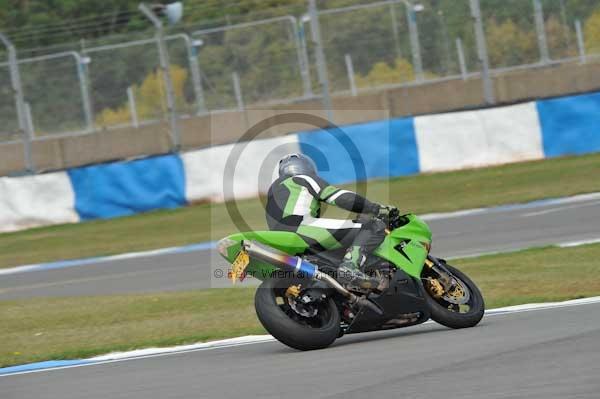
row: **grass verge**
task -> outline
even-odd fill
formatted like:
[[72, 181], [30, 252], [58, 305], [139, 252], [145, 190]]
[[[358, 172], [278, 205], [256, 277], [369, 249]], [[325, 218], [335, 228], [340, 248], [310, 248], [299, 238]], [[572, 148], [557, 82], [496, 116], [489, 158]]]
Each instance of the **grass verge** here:
[[[600, 191], [600, 154], [521, 163], [480, 169], [412, 176], [389, 180], [372, 181], [367, 184], [367, 193], [370, 199], [384, 203], [393, 203], [403, 210], [418, 213], [455, 210], [535, 200], [544, 198], [565, 196], [589, 192]], [[219, 239], [224, 236], [238, 230], [223, 204], [205, 204], [172, 210], [164, 210], [130, 217], [40, 228], [20, 232], [0, 234], [0, 268], [40, 262], [115, 254], [134, 251], [139, 251]], [[239, 210], [248, 224], [255, 229], [265, 229], [264, 208], [259, 199], [238, 201]], [[346, 216], [329, 208], [326, 212], [327, 217]]]
[[[165, 346], [211, 340], [242, 335], [265, 333], [254, 314], [253, 299], [254, 288], [231, 288], [178, 293], [72, 298], [47, 298], [0, 302], [0, 318], [2, 325], [0, 340], [0, 366], [5, 366], [52, 359], [82, 358], [112, 351], [126, 350], [154, 346]], [[540, 248], [505, 254], [452, 261], [474, 279], [482, 290], [488, 308], [535, 302], [558, 301], [600, 295], [600, 280], [591, 277], [600, 274], [600, 244], [570, 248]]]

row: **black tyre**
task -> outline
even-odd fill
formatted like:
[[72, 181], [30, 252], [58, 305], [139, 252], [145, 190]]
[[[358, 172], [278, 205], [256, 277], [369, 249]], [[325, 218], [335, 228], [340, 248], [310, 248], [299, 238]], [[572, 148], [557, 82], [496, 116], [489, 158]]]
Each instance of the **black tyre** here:
[[333, 343], [340, 333], [340, 315], [335, 303], [330, 297], [313, 304], [311, 311], [317, 310], [313, 317], [306, 317], [299, 314], [290, 305], [285, 295], [287, 288], [297, 282], [290, 279], [267, 279], [258, 288], [255, 295], [255, 307], [258, 318], [267, 331], [283, 344], [299, 350], [312, 350], [325, 348]]
[[455, 329], [472, 327], [478, 324], [484, 315], [485, 306], [483, 297], [480, 291], [474, 282], [464, 273], [452, 266], [445, 264], [446, 267], [454, 276], [469, 292], [469, 301], [463, 305], [459, 305], [449, 302], [443, 298], [435, 298], [427, 288], [427, 283], [425, 283], [427, 295], [425, 295], [431, 314], [432, 319], [442, 325]]

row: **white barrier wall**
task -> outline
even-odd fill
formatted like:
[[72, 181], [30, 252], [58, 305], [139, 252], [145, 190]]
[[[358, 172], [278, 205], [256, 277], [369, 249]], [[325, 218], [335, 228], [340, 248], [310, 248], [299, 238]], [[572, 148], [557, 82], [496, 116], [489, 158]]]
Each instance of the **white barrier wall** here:
[[[297, 135], [281, 137], [213, 147], [197, 151], [182, 154], [181, 157], [183, 162], [185, 173], [186, 201], [191, 202], [201, 200], [221, 201], [233, 198], [248, 198], [255, 197], [260, 193], [266, 192], [273, 179], [277, 166], [278, 160], [286, 154], [300, 152]], [[226, 164], [236, 145], [240, 151], [239, 157], [232, 156], [232, 164], [236, 168], [225, 172]], [[232, 183], [233, 190], [229, 193], [225, 192], [224, 180]]]
[[33, 227], [64, 223], [74, 223], [79, 221], [79, 217], [75, 209], [75, 197], [70, 180], [66, 172], [56, 173], [16, 178], [0, 178], [0, 232], [15, 231]]
[[[369, 122], [341, 127], [345, 136], [336, 136], [325, 130], [300, 133], [288, 136], [214, 147], [187, 153], [153, 157], [147, 159], [79, 168], [61, 173], [15, 178], [0, 178], [0, 232], [19, 230], [39, 226], [118, 216], [155, 209], [183, 206], [186, 202], [207, 201], [219, 202], [235, 198], [250, 198], [265, 192], [275, 177], [277, 161], [286, 154], [316, 148], [331, 166], [325, 178], [336, 184], [349, 181], [355, 177], [356, 161], [361, 161], [366, 168], [367, 178], [396, 177], [418, 173], [471, 168], [550, 157], [600, 152], [600, 92], [497, 108]], [[348, 138], [355, 144], [359, 153], [357, 159], [347, 157], [344, 143]], [[225, 170], [228, 159], [237, 148], [241, 150], [228, 174]], [[393, 134], [385, 136], [386, 128]]]
[[419, 117], [415, 117], [415, 129], [421, 172], [429, 172], [486, 166], [490, 165], [543, 158], [542, 135], [536, 104], [532, 103], [482, 110], [451, 113]]

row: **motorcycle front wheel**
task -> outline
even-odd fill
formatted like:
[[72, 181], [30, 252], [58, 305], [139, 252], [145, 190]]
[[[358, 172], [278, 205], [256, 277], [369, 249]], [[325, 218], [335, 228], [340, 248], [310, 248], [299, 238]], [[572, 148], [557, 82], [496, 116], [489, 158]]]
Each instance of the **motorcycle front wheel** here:
[[324, 348], [332, 344], [339, 335], [341, 318], [337, 307], [333, 299], [327, 297], [319, 301], [308, 304], [304, 304], [298, 299], [302, 296], [294, 296], [293, 293], [299, 283], [296, 279], [281, 279], [269, 278], [260, 285], [255, 294], [255, 310], [261, 323], [269, 333], [282, 343], [295, 349], [306, 351]]
[[431, 314], [432, 319], [442, 325], [455, 329], [472, 327], [478, 324], [484, 315], [485, 305], [483, 297], [480, 291], [474, 282], [465, 274], [456, 268], [447, 264], [443, 264], [458, 282], [457, 288], [450, 293], [437, 291], [431, 281], [426, 276], [424, 283], [427, 295], [425, 295]]

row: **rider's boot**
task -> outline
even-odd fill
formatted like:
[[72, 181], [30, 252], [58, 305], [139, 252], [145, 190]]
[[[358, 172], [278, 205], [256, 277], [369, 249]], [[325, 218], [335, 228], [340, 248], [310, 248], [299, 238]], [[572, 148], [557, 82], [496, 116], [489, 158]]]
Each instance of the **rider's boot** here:
[[365, 289], [370, 290], [383, 286], [383, 279], [380, 277], [372, 277], [360, 271], [360, 266], [362, 266], [366, 260], [366, 255], [363, 249], [359, 246], [353, 246], [348, 249], [344, 257], [343, 261], [338, 268], [338, 279], [345, 284], [352, 288]]

